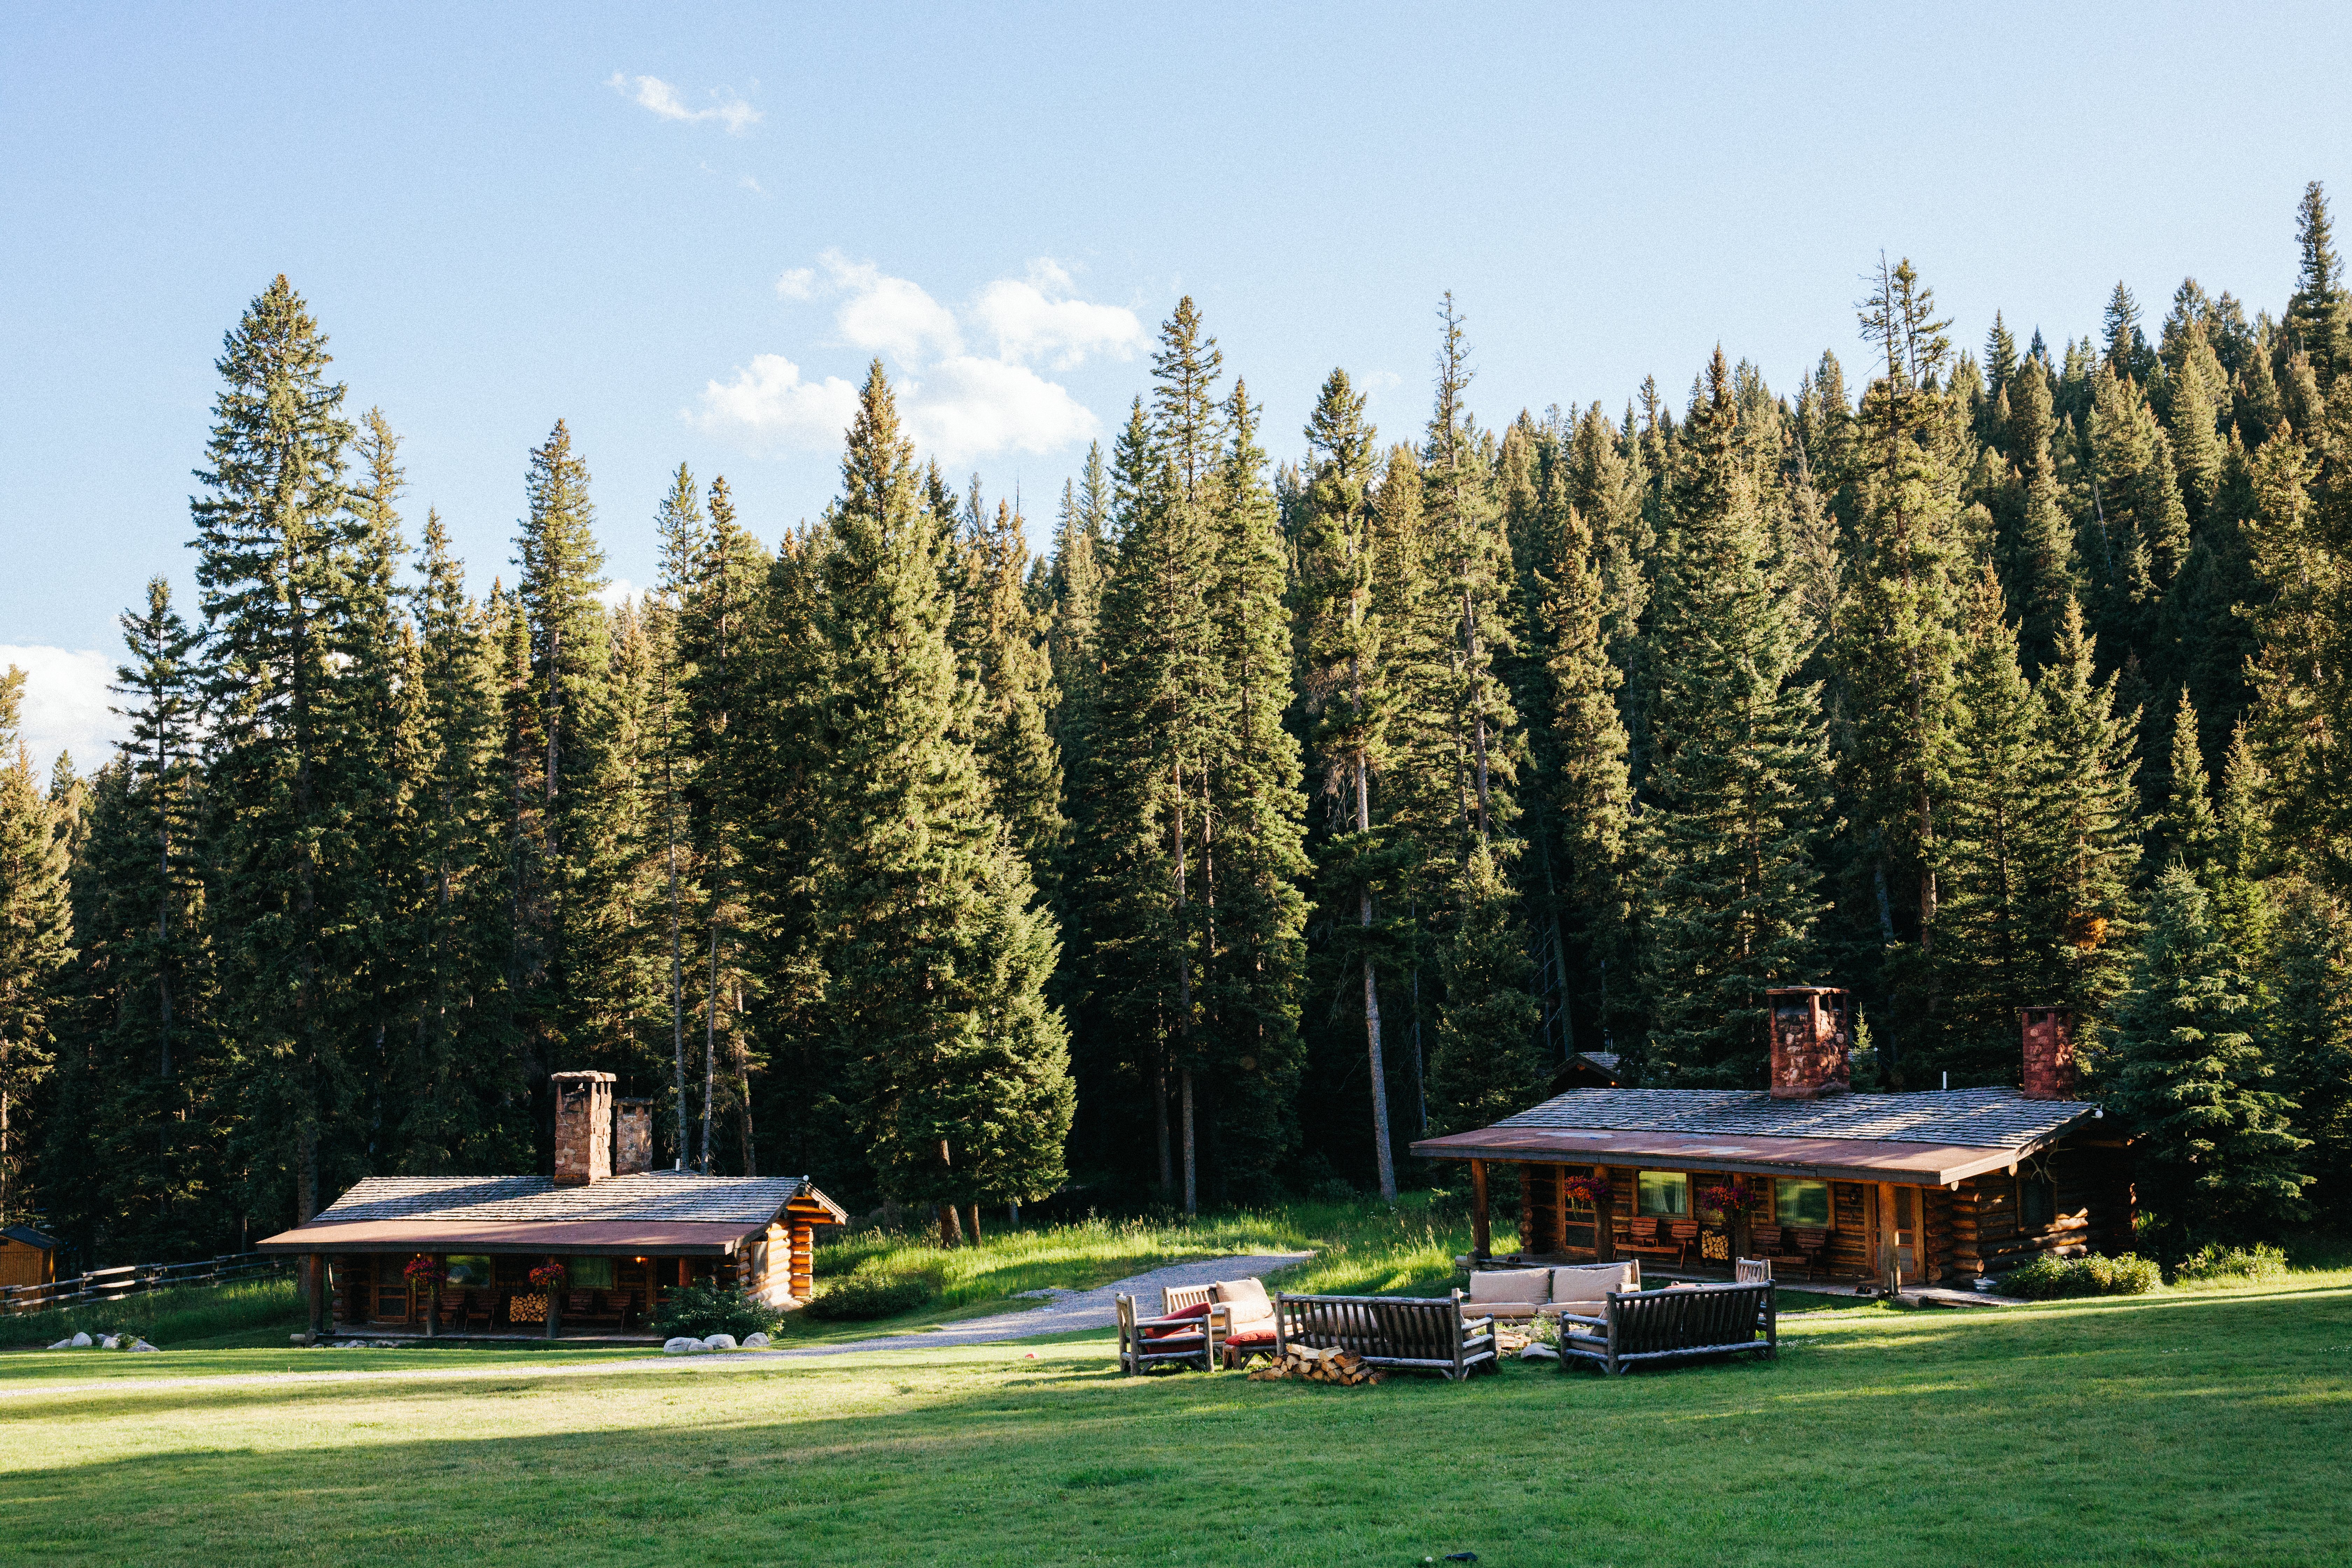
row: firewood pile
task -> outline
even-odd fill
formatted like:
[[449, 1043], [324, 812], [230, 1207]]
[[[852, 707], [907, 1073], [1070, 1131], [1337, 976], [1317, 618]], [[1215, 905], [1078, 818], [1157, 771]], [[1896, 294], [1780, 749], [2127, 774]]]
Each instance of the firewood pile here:
[[1252, 1368], [1246, 1375], [1253, 1381], [1294, 1380], [1351, 1386], [1381, 1383], [1382, 1375], [1356, 1354], [1337, 1349], [1320, 1349], [1291, 1344], [1281, 1357], [1270, 1357], [1265, 1364]]

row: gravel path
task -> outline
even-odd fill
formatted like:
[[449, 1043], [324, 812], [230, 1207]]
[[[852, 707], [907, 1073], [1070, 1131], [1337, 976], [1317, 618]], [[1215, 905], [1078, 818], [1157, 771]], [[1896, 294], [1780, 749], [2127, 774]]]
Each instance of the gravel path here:
[[[1059, 1296], [1041, 1307], [968, 1320], [936, 1329], [803, 1349], [671, 1357], [655, 1354], [637, 1360], [540, 1365], [526, 1362], [386, 1371], [363, 1369], [178, 1377], [131, 1377], [74, 1382], [0, 1383], [0, 1399], [100, 1391], [125, 1394], [178, 1389], [398, 1381], [460, 1381], [478, 1378], [541, 1377], [668, 1370], [758, 1367], [790, 1360], [883, 1351], [933, 1349], [1036, 1337], [1109, 1326], [1116, 1321], [1112, 1298], [1120, 1292], [1146, 1297], [1156, 1310], [1159, 1289], [1264, 1275], [1312, 1257], [1303, 1252], [1201, 1259], [1159, 1268], [1089, 1290]], [[338, 1355], [364, 1358], [366, 1352], [342, 1352]]]

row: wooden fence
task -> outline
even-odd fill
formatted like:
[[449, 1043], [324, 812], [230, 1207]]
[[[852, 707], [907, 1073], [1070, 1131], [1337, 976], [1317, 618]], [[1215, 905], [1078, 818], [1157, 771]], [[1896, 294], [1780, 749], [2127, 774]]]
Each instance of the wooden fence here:
[[234, 1281], [288, 1274], [296, 1267], [296, 1259], [247, 1252], [183, 1264], [118, 1266], [42, 1285], [0, 1288], [0, 1315], [11, 1315], [92, 1302], [110, 1301], [159, 1289], [187, 1286], [215, 1286]]

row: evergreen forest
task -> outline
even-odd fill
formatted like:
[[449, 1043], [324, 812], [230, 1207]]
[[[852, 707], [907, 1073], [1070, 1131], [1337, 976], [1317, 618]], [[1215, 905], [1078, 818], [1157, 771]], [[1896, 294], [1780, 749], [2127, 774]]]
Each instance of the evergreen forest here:
[[[1407, 1146], [1528, 1107], [1575, 1053], [1612, 1051], [1633, 1085], [1761, 1089], [1768, 986], [1836, 984], [1856, 994], [1858, 1089], [2015, 1084], [2021, 1006], [2077, 1008], [2085, 1089], [2134, 1132], [2147, 1222], [2170, 1249], [2352, 1213], [2352, 305], [2318, 184], [2295, 214], [2296, 289], [2260, 308], [2187, 279], [2159, 310], [2117, 285], [2095, 327], [2054, 343], [1994, 317], [1980, 344], [1958, 341], [1909, 261], [1873, 266], [1853, 341], [1783, 389], [1719, 348], [1683, 392], [1478, 416], [1472, 326], [1450, 295], [1438, 306], [1426, 423], [1376, 430], [1345, 370], [1331, 371], [1301, 432], [1274, 432], [1191, 299], [1175, 305], [1124, 421], [1062, 489], [1043, 556], [1013, 503], [918, 459], [878, 361], [865, 382], [829, 509], [797, 524], [740, 517], [725, 478], [677, 469], [656, 516], [599, 519], [590, 461], [560, 419], [527, 455], [512, 560], [487, 582], [407, 491], [396, 420], [337, 381], [323, 325], [282, 277], [227, 331], [190, 513], [196, 602], [155, 579], [122, 612], [116, 755], [35, 760], [19, 741], [22, 672], [0, 684], [0, 1223], [36, 1219], [90, 1266], [226, 1253], [308, 1217], [360, 1176], [549, 1170], [551, 1070], [602, 1068], [655, 1104], [658, 1163], [725, 1174], [807, 1174], [856, 1213], [896, 1204], [958, 1241], [1021, 1204], [1195, 1209], [1442, 1181]], [[660, 582], [608, 607], [600, 531], [651, 529]]]

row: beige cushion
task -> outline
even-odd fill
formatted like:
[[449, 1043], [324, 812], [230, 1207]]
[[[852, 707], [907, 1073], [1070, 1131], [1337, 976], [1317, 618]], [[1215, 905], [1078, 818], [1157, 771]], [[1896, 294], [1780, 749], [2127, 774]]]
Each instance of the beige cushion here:
[[1639, 1265], [1636, 1260], [1612, 1263], [1565, 1266], [1552, 1268], [1551, 1295], [1557, 1300], [1602, 1301], [1610, 1291], [1632, 1291], [1640, 1289]]
[[1216, 1282], [1212, 1289], [1213, 1300], [1228, 1307], [1227, 1321], [1231, 1328], [1238, 1331], [1261, 1323], [1270, 1325], [1275, 1317], [1273, 1305], [1261, 1280], [1254, 1279]]
[[1482, 1306], [1502, 1303], [1542, 1304], [1550, 1299], [1551, 1270], [1541, 1268], [1513, 1270], [1476, 1270], [1469, 1276], [1469, 1301]]

